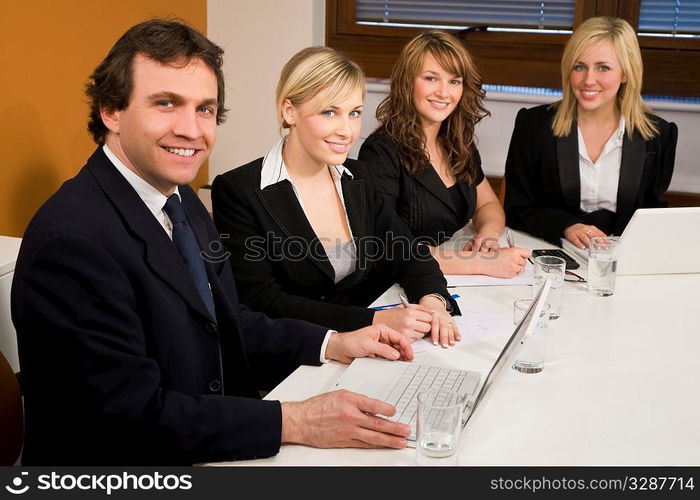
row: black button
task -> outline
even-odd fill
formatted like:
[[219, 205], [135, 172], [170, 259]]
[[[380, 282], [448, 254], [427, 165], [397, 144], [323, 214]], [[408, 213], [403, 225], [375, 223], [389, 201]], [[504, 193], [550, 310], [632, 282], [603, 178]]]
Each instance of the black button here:
[[221, 384], [219, 380], [213, 380], [212, 382], [211, 380], [209, 387], [212, 392], [218, 392], [221, 388]]
[[218, 330], [216, 323], [213, 322], [209, 322], [205, 327], [206, 331], [210, 334], [216, 334]]

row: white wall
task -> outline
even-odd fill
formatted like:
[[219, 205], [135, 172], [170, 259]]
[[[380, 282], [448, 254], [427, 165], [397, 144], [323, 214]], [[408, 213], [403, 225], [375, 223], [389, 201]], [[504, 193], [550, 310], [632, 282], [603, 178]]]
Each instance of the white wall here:
[[[484, 119], [477, 127], [478, 147], [482, 158], [484, 174], [491, 176], [503, 176], [506, 156], [517, 112], [521, 108], [552, 102], [552, 97], [515, 94], [503, 94], [489, 93], [485, 101], [485, 107], [491, 112], [491, 116]], [[700, 105], [678, 104], [663, 102], [650, 102], [649, 104], [658, 115], [669, 121], [675, 122], [679, 130], [674, 173], [669, 191], [700, 193], [700, 117]], [[377, 123], [374, 116], [377, 104], [385, 97], [388, 90], [388, 83], [370, 83], [363, 113], [363, 127], [361, 137], [366, 138], [376, 127]], [[362, 141], [357, 141], [349, 156], [356, 158]]]
[[[208, 0], [208, 36], [225, 49], [225, 67], [227, 104], [230, 109], [228, 122], [218, 128], [218, 141], [210, 160], [209, 172], [210, 182], [217, 175], [264, 155], [279, 137], [274, 107], [274, 93], [280, 70], [289, 57], [306, 46], [325, 44], [325, 0], [262, 0], [254, 3], [224, 0]], [[522, 107], [529, 107], [551, 101], [549, 97], [526, 95], [492, 95], [485, 102], [492, 116], [482, 121], [477, 130], [484, 170], [487, 175], [503, 176], [505, 160], [516, 113]], [[685, 105], [676, 110], [667, 109], [669, 103], [650, 103], [660, 116], [677, 124], [679, 131], [675, 170], [670, 189], [674, 191], [700, 193], [700, 126], [700, 105]], [[385, 84], [368, 84], [368, 93], [364, 111], [362, 137], [366, 137], [377, 126], [373, 115], [377, 105], [385, 95], [387, 88]], [[361, 139], [351, 151], [350, 156], [356, 158]]]
[[255, 2], [246, 2], [226, 0], [208, 0], [208, 37], [225, 49], [226, 104], [229, 109], [228, 122], [219, 127], [217, 144], [210, 158], [209, 169], [210, 181], [219, 174], [248, 162], [265, 154], [279, 137], [274, 106], [274, 95], [279, 74], [285, 62], [295, 53], [307, 46], [325, 44], [325, 0], [263, 0]]

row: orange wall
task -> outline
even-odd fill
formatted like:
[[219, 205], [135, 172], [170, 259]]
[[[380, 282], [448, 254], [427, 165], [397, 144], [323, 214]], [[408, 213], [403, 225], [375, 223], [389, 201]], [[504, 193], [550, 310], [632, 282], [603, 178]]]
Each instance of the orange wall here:
[[[31, 0], [4, 2], [0, 19], [0, 149], [0, 235], [21, 236], [28, 222], [40, 205], [67, 179], [75, 175], [96, 146], [86, 130], [88, 110], [83, 89], [89, 75], [124, 31], [134, 24], [153, 17], [179, 17], [206, 34], [207, 0]], [[208, 177], [206, 164], [192, 185], [206, 184]]]

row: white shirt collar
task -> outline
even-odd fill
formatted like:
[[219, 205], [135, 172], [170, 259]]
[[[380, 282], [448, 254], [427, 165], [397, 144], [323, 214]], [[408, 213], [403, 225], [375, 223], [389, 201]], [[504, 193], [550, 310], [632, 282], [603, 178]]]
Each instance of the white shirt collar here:
[[[105, 143], [103, 150], [105, 154], [115, 167], [123, 176], [136, 192], [166, 232], [166, 233], [172, 240], [172, 225], [170, 220], [163, 208], [168, 198], [155, 188], [123, 164]], [[174, 193], [181, 199], [179, 189], [176, 185]]]
[[[262, 163], [261, 173], [260, 190], [270, 186], [286, 180], [293, 184], [282, 156], [282, 150], [287, 137], [285, 136], [279, 140], [265, 156]], [[344, 173], [353, 178], [353, 174], [343, 165], [334, 165], [330, 170], [335, 182], [338, 182]]]
[[614, 141], [614, 146], [621, 146], [623, 142], [624, 138], [625, 130], [625, 119], [623, 115], [621, 115], [618, 127], [616, 131], [613, 135]]
[[[154, 214], [158, 218], [168, 198], [142, 178], [123, 164], [119, 159], [109, 148], [106, 144], [103, 147], [104, 153], [134, 189], [147, 206]], [[174, 193], [180, 197], [178, 186], [176, 186]]]

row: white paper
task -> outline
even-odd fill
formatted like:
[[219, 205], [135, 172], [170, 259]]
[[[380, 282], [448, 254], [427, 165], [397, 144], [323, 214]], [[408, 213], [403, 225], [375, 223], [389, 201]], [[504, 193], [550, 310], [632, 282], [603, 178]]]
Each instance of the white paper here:
[[446, 275], [448, 287], [467, 286], [481, 286], [528, 285], [532, 285], [533, 281], [533, 274], [534, 268], [530, 261], [526, 261], [525, 267], [522, 273], [512, 278], [498, 278], [482, 275]]
[[515, 327], [509, 314], [504, 315], [486, 311], [471, 304], [461, 297], [456, 300], [459, 306], [462, 315], [453, 317], [460, 331], [462, 338], [461, 343], [468, 343], [475, 342], [490, 337], [504, 335], [510, 335], [513, 331]]
[[419, 339], [412, 343], [413, 353], [416, 354], [428, 351], [437, 349], [441, 349], [441, 346], [437, 345], [437, 346], [433, 344], [430, 335]]
[[[486, 338], [496, 336], [506, 336], [512, 334], [515, 326], [510, 315], [497, 314], [483, 310], [471, 304], [462, 297], [457, 297], [456, 301], [461, 311], [462, 315], [458, 316], [453, 316], [461, 335], [462, 339], [457, 345], [474, 343]], [[414, 354], [442, 348], [433, 344], [429, 335], [415, 341], [412, 345]]]

